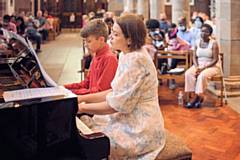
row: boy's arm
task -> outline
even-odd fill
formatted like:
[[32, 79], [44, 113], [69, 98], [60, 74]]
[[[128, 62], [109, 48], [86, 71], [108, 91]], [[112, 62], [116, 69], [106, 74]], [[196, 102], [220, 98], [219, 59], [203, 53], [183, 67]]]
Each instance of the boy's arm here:
[[89, 75], [90, 71], [87, 76], [86, 78], [85, 76], [85, 79], [79, 83], [77, 83], [65, 84], [64, 87], [71, 90], [72, 89], [76, 89], [87, 88], [85, 89], [89, 88]]
[[102, 72], [100, 76], [99, 77], [97, 84], [98, 85], [92, 88], [91, 89], [90, 93], [93, 93], [109, 89], [111, 88], [111, 83], [115, 75], [117, 69], [118, 63], [118, 61], [116, 57], [114, 56], [109, 56], [105, 61], [103, 67], [104, 67]]

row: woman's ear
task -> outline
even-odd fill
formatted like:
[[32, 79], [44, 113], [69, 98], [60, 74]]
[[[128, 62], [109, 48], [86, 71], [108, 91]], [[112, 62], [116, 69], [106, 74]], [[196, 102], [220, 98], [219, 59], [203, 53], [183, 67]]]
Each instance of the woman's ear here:
[[128, 47], [130, 47], [132, 42], [131, 41], [130, 37], [129, 39], [128, 37], [127, 42]]

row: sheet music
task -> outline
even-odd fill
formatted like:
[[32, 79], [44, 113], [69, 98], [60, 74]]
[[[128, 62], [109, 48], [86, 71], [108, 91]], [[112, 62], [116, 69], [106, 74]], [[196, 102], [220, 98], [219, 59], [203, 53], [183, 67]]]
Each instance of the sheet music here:
[[39, 88], [31, 88], [16, 90], [10, 91], [6, 91], [3, 93], [3, 97], [5, 101], [5, 102], [9, 102], [23, 100], [33, 99], [40, 98], [48, 97], [59, 96], [64, 96], [69, 94], [70, 92], [70, 91], [61, 86], [59, 86], [57, 87]]
[[77, 117], [76, 118], [76, 123], [77, 127], [84, 135], [93, 134], [94, 132], [89, 128]]

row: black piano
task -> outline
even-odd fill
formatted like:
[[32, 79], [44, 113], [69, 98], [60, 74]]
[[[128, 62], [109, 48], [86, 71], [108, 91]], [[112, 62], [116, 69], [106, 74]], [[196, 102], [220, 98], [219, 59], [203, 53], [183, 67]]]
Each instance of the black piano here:
[[77, 128], [76, 124], [77, 102], [77, 97], [73, 94], [69, 94], [66, 96], [51, 97], [17, 101], [5, 102], [3, 96], [4, 91], [9, 91], [27, 88], [39, 88], [56, 86], [55, 82], [48, 76], [41, 66], [34, 50], [31, 44], [28, 40], [1, 28], [0, 33], [0, 90], [0, 159], [17, 160], [44, 160], [49, 159], [56, 160], [79, 159], [83, 160], [87, 159], [91, 160], [104, 159], [108, 159], [110, 148], [109, 138], [101, 133], [95, 133], [87, 135], [82, 134]]

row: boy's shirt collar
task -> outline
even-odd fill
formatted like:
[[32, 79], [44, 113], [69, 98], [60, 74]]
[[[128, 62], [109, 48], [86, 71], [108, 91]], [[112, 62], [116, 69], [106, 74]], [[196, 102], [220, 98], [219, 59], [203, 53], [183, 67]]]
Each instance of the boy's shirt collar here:
[[98, 57], [102, 55], [110, 53], [109, 52], [109, 46], [110, 45], [106, 44], [102, 47], [104, 48], [102, 48], [97, 52], [96, 53], [95, 57]]

